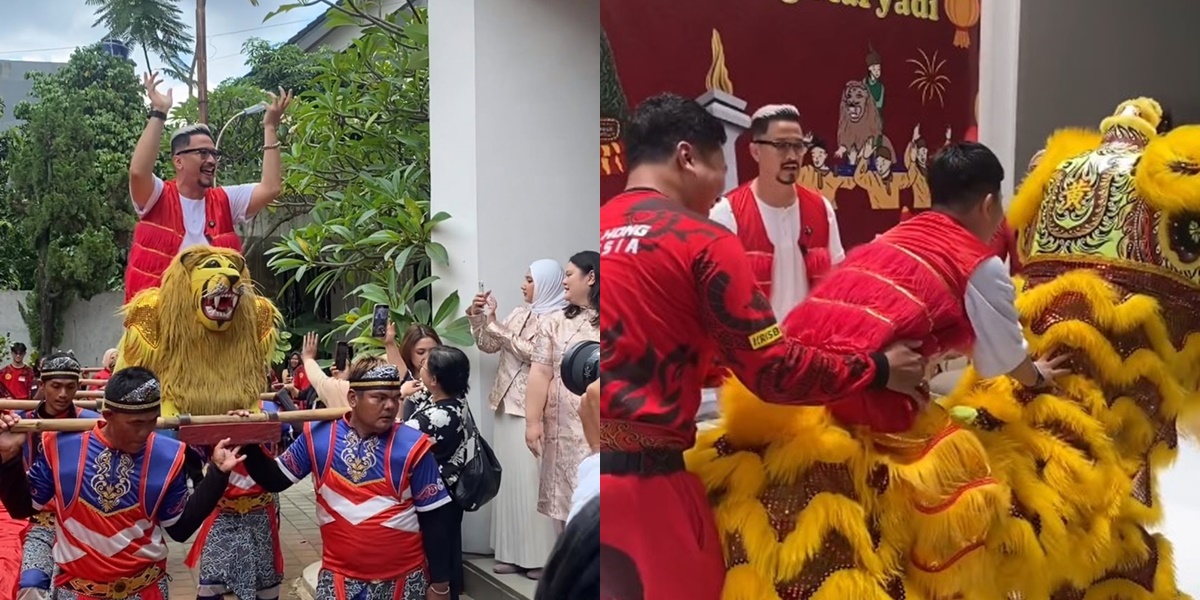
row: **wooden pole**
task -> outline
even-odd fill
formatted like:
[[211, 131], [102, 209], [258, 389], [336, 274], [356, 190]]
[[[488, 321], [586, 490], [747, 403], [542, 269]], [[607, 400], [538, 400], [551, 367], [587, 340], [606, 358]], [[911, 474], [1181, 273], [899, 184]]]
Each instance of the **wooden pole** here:
[[[104, 399], [104, 390], [82, 390], [75, 393], [75, 400], [86, 399]], [[259, 394], [259, 400], [272, 400], [276, 397], [276, 392], [265, 392]]]
[[[275, 413], [254, 413], [247, 417], [224, 415], [197, 415], [184, 418], [178, 417], [159, 417], [156, 429], [175, 429], [189, 425], [234, 425], [244, 423], [260, 423], [269, 422], [292, 423], [312, 421], [329, 421], [342, 418], [349, 410], [348, 408], [323, 408], [325, 409], [304, 410]], [[63, 432], [81, 432], [90, 430], [98, 423], [97, 419], [30, 419], [21, 421], [10, 430], [17, 433], [31, 433], [48, 431]]]
[[209, 121], [209, 113], [207, 83], [207, 56], [206, 23], [206, 0], [196, 0], [196, 38], [197, 96], [200, 122], [207, 125]]
[[[0, 410], [13, 410], [17, 411], [24, 410], [35, 410], [42, 402], [34, 400], [16, 400], [4, 399], [0, 401]], [[96, 410], [99, 402], [95, 400], [74, 400], [74, 405], [78, 408], [83, 408], [92, 410]]]

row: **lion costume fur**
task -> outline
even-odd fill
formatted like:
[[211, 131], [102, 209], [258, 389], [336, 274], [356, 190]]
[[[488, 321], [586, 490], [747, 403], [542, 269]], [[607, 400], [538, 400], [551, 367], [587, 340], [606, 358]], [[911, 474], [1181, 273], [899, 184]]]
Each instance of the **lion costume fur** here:
[[[123, 308], [125, 331], [118, 347], [117, 370], [131, 366], [147, 367], [158, 376], [163, 386], [163, 415], [190, 414], [201, 415], [222, 414], [235, 409], [259, 411], [258, 395], [265, 389], [265, 372], [277, 343], [282, 317], [271, 301], [256, 294], [244, 259], [237, 251], [205, 246], [195, 246], [182, 251], [165, 272], [160, 286], [141, 291]], [[233, 290], [240, 298], [229, 321], [219, 328], [205, 317], [201, 307], [203, 297], [214, 290]]]
[[1162, 518], [1154, 475], [1177, 457], [1177, 421], [1187, 423], [1200, 405], [1200, 317], [1190, 305], [1200, 288], [1200, 127], [1188, 126], [1163, 134], [1156, 131], [1163, 112], [1155, 101], [1143, 97], [1123, 103], [1098, 132], [1071, 130], [1055, 133], [1013, 200], [1008, 219], [1020, 232], [1024, 269], [1017, 281], [1017, 304], [1032, 355], [1054, 350], [1069, 352], [1072, 373], [1048, 393], [1036, 393], [1005, 377], [982, 381], [969, 369], [952, 394], [929, 406], [909, 433], [886, 435], [840, 427], [823, 408], [764, 404], [734, 379], [722, 389], [723, 423], [701, 434], [686, 460], [709, 491], [728, 566], [724, 600], [877, 599], [1085, 600], [1186, 598], [1176, 587], [1169, 541], [1146, 530]]

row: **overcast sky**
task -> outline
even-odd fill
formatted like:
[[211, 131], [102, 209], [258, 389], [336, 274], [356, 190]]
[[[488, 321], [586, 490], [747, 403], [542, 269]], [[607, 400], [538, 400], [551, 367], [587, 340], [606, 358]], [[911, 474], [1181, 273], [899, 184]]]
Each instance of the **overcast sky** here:
[[[0, 21], [0, 59], [65, 62], [75, 47], [93, 43], [103, 38], [106, 32], [92, 27], [95, 17], [92, 7], [85, 5], [84, 0], [0, 0], [20, 6], [16, 9], [6, 9]], [[241, 44], [253, 36], [274, 42], [285, 41], [322, 13], [321, 6], [298, 9], [278, 15], [264, 23], [263, 18], [282, 4], [290, 3], [295, 0], [261, 0], [259, 7], [252, 6], [249, 0], [208, 0], [207, 20], [210, 89], [224, 79], [245, 74], [245, 60], [241, 53]], [[194, 0], [179, 0], [189, 28], [194, 27]], [[186, 98], [186, 86], [170, 81], [176, 101]], [[144, 63], [139, 50], [134, 53], [141, 72]], [[151, 64], [158, 68], [159, 61], [151, 55]]]

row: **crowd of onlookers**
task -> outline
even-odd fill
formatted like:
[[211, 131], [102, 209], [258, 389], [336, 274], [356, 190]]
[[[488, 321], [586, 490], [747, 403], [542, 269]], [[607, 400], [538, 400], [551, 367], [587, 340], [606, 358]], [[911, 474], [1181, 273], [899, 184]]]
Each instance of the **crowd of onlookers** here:
[[[598, 591], [598, 567], [594, 562], [598, 548], [598, 472], [588, 467], [597, 452], [593, 433], [586, 434], [582, 406], [597, 407], [567, 389], [560, 374], [564, 352], [580, 341], [599, 341], [599, 253], [585, 250], [574, 255], [563, 265], [552, 259], [535, 260], [521, 278], [513, 274], [513, 286], [519, 285], [525, 302], [503, 314], [490, 290], [476, 294], [466, 312], [479, 351], [498, 356], [498, 370], [485, 406], [493, 413], [494, 431], [489, 443], [503, 471], [500, 489], [490, 503], [493, 516], [491, 538], [497, 573], [518, 574], [538, 581], [549, 568], [538, 597], [562, 599], [595, 597]], [[478, 434], [466, 400], [472, 366], [463, 351], [443, 344], [437, 332], [425, 324], [413, 324], [400, 333], [389, 322], [383, 341], [387, 360], [402, 371], [404, 404], [401, 421], [429, 435], [445, 483], [452, 486], [467, 459], [467, 443]], [[323, 369], [318, 362], [318, 335], [305, 334], [300, 351], [292, 353], [278, 371], [267, 369], [265, 387], [276, 392], [276, 404], [284, 410], [348, 406], [350, 387], [346, 372]], [[0, 395], [22, 399], [37, 398], [38, 367], [25, 364], [27, 348], [18, 342], [11, 347], [12, 362], [0, 370]], [[100, 366], [87, 371], [88, 387], [100, 389], [115, 367], [116, 349], [107, 351]], [[454, 542], [456, 574], [451, 583], [454, 599], [462, 591], [461, 526]], [[588, 481], [580, 485], [581, 464]], [[579, 523], [568, 528], [568, 519]]]

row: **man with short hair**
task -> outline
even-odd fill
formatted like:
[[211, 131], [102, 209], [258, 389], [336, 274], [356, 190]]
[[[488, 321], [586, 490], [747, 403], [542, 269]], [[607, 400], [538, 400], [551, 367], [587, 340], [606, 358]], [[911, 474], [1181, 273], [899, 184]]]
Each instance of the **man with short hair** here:
[[816, 350], [784, 335], [736, 236], [707, 217], [724, 184], [726, 166], [722, 148], [726, 139], [723, 125], [696, 102], [670, 93], [648, 98], [639, 106], [624, 133], [630, 170], [626, 191], [600, 208], [600, 252], [607, 285], [601, 327], [601, 495], [606, 515], [600, 528], [605, 554], [635, 565], [647, 598], [717, 599], [725, 576], [721, 545], [702, 484], [684, 469], [683, 451], [693, 445], [704, 370], [717, 353], [738, 379], [767, 402], [813, 406], [869, 388], [888, 388], [919, 397], [926, 362], [903, 341], [883, 350], [847, 354]]
[[[1066, 356], [1036, 361], [1028, 356], [1026, 342], [1014, 303], [1015, 291], [1007, 269], [989, 245], [1004, 217], [1000, 191], [1005, 172], [997, 157], [985, 146], [970, 141], [946, 145], [934, 158], [928, 169], [932, 209], [906, 220], [851, 253], [826, 282], [784, 320], [784, 330], [810, 345], [864, 350], [899, 339], [921, 340], [921, 352], [933, 360], [949, 352], [969, 355], [978, 374], [984, 378], [1008, 375], [1027, 387], [1042, 387], [1067, 370], [1059, 368]], [[841, 422], [867, 425], [872, 431], [890, 433], [909, 430], [921, 407], [904, 396], [883, 390], [863, 390], [837, 398], [828, 408]], [[864, 423], [858, 418], [865, 413], [871, 417]]]
[[267, 491], [280, 492], [312, 474], [323, 546], [323, 556], [316, 594], [318, 598], [421, 600], [447, 599], [451, 597], [451, 532], [459, 523], [433, 454], [433, 440], [418, 431], [395, 421], [402, 403], [400, 370], [380, 359], [366, 358], [354, 362], [349, 371], [348, 416], [335, 422], [305, 423], [302, 435], [274, 462], [257, 445], [246, 448], [248, 474]]
[[[74, 398], [79, 386], [82, 369], [80, 364], [69, 354], [57, 353], [46, 358], [42, 364], [41, 381], [44, 398], [37, 408], [19, 413], [22, 419], [100, 418], [99, 412], [78, 408], [74, 405]], [[52, 553], [55, 537], [55, 519], [53, 509], [44, 509], [31, 518], [31, 525], [24, 536], [20, 579], [17, 600], [41, 600], [49, 598], [52, 578], [54, 574], [54, 559]], [[38, 433], [29, 433], [25, 442], [23, 456], [25, 471], [30, 470], [42, 454], [42, 435]]]
[[17, 342], [10, 347], [11, 363], [0, 369], [0, 392], [6, 397], [25, 400], [31, 398], [36, 376], [33, 368], [24, 362], [27, 351], [25, 343]]
[[280, 143], [277, 136], [277, 127], [292, 98], [290, 93], [280, 89], [278, 96], [270, 94], [271, 101], [263, 117], [264, 137], [262, 174], [260, 183], [215, 187], [216, 171], [222, 155], [208, 126], [199, 124], [182, 127], [171, 137], [171, 154], [177, 178], [164, 182], [153, 173], [166, 120], [173, 103], [171, 91], [164, 94], [158, 91], [158, 73], [144, 75], [144, 86], [151, 105], [147, 124], [134, 151], [129, 168], [130, 194], [140, 222], [136, 226], [125, 278], [126, 302], [143, 289], [159, 286], [163, 272], [180, 250], [198, 244], [241, 250], [241, 243], [234, 227], [255, 217], [280, 194], [282, 187]]
[[0, 415], [0, 500], [14, 517], [27, 517], [44, 508], [53, 509], [57, 525], [54, 555], [58, 572], [53, 581], [54, 597], [60, 600], [108, 599], [161, 600], [167, 596], [167, 550], [163, 532], [179, 543], [187, 540], [216, 506], [233, 467], [243, 460], [225, 439], [215, 447], [209, 472], [190, 496], [183, 471], [184, 446], [177, 441], [154, 433], [161, 406], [161, 386], [152, 371], [134, 366], [115, 373], [106, 387], [102, 419], [93, 429], [80, 433], [43, 433], [44, 451], [27, 475], [20, 454], [27, 435], [10, 431], [21, 419], [13, 412]]
[[710, 212], [710, 218], [731, 230], [745, 247], [755, 279], [770, 301], [777, 318], [781, 318], [805, 297], [814, 284], [833, 266], [845, 258], [833, 204], [818, 191], [803, 187], [798, 183], [807, 146], [799, 111], [792, 105], [766, 105], [753, 114], [750, 129], [750, 153], [758, 165], [758, 176], [728, 193]]

